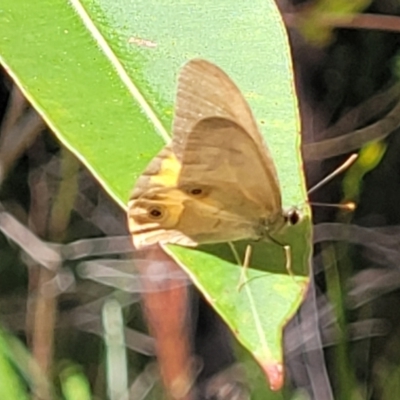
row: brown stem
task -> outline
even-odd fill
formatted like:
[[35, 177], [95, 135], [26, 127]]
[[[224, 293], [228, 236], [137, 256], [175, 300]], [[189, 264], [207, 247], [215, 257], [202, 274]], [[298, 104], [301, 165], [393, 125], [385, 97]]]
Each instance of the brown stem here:
[[[56, 194], [49, 192], [49, 186], [45, 174], [33, 171], [30, 178], [31, 197], [30, 220], [30, 227], [40, 236], [49, 238], [53, 241], [61, 241], [67, 227], [71, 210], [77, 191], [77, 169], [79, 165], [75, 158], [66, 150], [62, 150], [61, 165], [61, 180]], [[52, 367], [55, 328], [57, 316], [57, 299], [51, 290], [52, 281], [56, 277], [57, 271], [53, 271], [36, 264], [34, 268], [30, 268], [30, 282], [29, 280], [31, 302], [28, 304], [27, 325], [32, 335], [31, 339], [32, 353], [37, 362], [46, 375], [49, 375]], [[38, 154], [32, 154], [32, 158], [37, 160]], [[44, 152], [44, 147], [35, 151]], [[51, 205], [50, 198], [55, 198]]]
[[[190, 400], [194, 397], [191, 392], [194, 376], [193, 359], [191, 355], [190, 336], [190, 324], [188, 320], [188, 287], [176, 284], [168, 275], [179, 269], [175, 262], [166, 255], [160, 247], [157, 245], [147, 248], [143, 253], [148, 262], [142, 261], [136, 265], [142, 276], [144, 290], [142, 294], [142, 298], [150, 331], [156, 342], [156, 351], [162, 380], [170, 399], [179, 400]], [[148, 278], [149, 270], [154, 270], [154, 262], [163, 267], [164, 271], [167, 275], [164, 280], [156, 280]]]
[[[365, 29], [396, 32], [400, 32], [400, 17], [389, 15], [367, 14], [353, 14], [347, 15], [332, 13], [321, 13], [318, 15], [318, 19], [317, 21], [318, 25], [325, 27], [353, 29]], [[306, 20], [308, 14], [301, 12], [297, 12], [295, 13], [284, 13], [283, 16], [285, 23], [288, 27], [297, 27]]]

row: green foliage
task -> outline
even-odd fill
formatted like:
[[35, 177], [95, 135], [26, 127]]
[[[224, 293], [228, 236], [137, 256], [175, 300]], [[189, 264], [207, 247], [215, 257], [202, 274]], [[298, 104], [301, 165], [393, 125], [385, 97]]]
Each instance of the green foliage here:
[[8, 345], [6, 337], [8, 335], [2, 330], [0, 330], [0, 398], [4, 399], [15, 400], [24, 400], [29, 398], [27, 391], [20, 374], [18, 372], [14, 367], [13, 359], [13, 355]]

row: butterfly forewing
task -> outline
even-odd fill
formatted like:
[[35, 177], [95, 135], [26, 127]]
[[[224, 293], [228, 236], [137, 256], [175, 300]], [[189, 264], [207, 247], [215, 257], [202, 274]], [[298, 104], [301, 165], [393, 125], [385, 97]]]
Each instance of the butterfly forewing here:
[[[208, 163], [218, 151], [229, 153], [229, 169], [234, 169], [236, 165], [245, 165], [250, 168], [244, 172], [222, 171], [223, 166], [214, 175], [214, 181], [219, 183], [225, 180], [224, 174], [236, 180], [237, 187], [242, 188], [245, 196], [249, 199], [253, 198], [256, 202], [267, 210], [281, 211], [281, 201], [280, 190], [276, 170], [271, 156], [265, 145], [249, 106], [240, 91], [228, 75], [215, 65], [203, 60], [196, 59], [187, 63], [183, 68], [179, 77], [178, 84], [175, 115], [173, 127], [174, 133], [173, 148], [175, 153], [185, 160], [182, 164], [185, 168], [188, 137], [191, 136], [191, 153], [198, 152], [203, 164], [197, 168], [208, 170], [208, 175], [212, 175], [216, 166], [210, 167]], [[231, 121], [232, 129], [213, 129], [212, 122], [201, 125], [201, 121], [208, 118]], [[228, 163], [221, 153], [213, 159], [219, 164]], [[207, 141], [201, 138], [202, 130], [208, 132]], [[183, 178], [190, 174], [182, 173]], [[237, 128], [232, 128], [236, 123]], [[248, 193], [254, 194], [249, 197]], [[249, 182], [246, 189], [246, 182]], [[184, 154], [180, 155], [183, 150]]]
[[[242, 126], [257, 144], [265, 148], [263, 140], [260, 134], [250, 108], [247, 102], [238, 88], [228, 75], [217, 66], [205, 60], [199, 59], [195, 59], [188, 62], [182, 69], [178, 79], [175, 113], [173, 124], [173, 132], [174, 138], [184, 138], [198, 122], [202, 119], [210, 117], [219, 117], [229, 119]], [[272, 162], [272, 159], [267, 148], [264, 155]]]

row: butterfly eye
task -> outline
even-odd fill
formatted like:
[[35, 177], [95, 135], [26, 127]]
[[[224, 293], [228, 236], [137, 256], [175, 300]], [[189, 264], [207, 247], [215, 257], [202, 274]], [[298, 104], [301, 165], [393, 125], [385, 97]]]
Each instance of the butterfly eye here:
[[290, 210], [286, 215], [286, 220], [289, 224], [290, 225], [295, 225], [301, 220], [301, 216], [298, 210], [294, 209], [292, 210]]
[[164, 217], [164, 213], [161, 207], [155, 206], [153, 206], [149, 208], [147, 212], [149, 218], [153, 219], [154, 220], [158, 220]]

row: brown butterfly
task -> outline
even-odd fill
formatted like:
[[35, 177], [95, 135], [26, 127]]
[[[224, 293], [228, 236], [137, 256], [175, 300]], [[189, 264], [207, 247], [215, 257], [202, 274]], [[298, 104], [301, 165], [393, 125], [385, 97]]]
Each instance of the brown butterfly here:
[[229, 242], [244, 239], [257, 239], [268, 238], [288, 223], [295, 223], [299, 216], [294, 212], [287, 213], [282, 210], [281, 194], [276, 170], [271, 156], [263, 140], [249, 106], [238, 88], [220, 68], [205, 60], [195, 59], [188, 62], [181, 71], [178, 82], [172, 142], [163, 148], [151, 162], [138, 180], [129, 201], [129, 227], [135, 247], [139, 248], [156, 243], [173, 243], [189, 246], [205, 243]]

